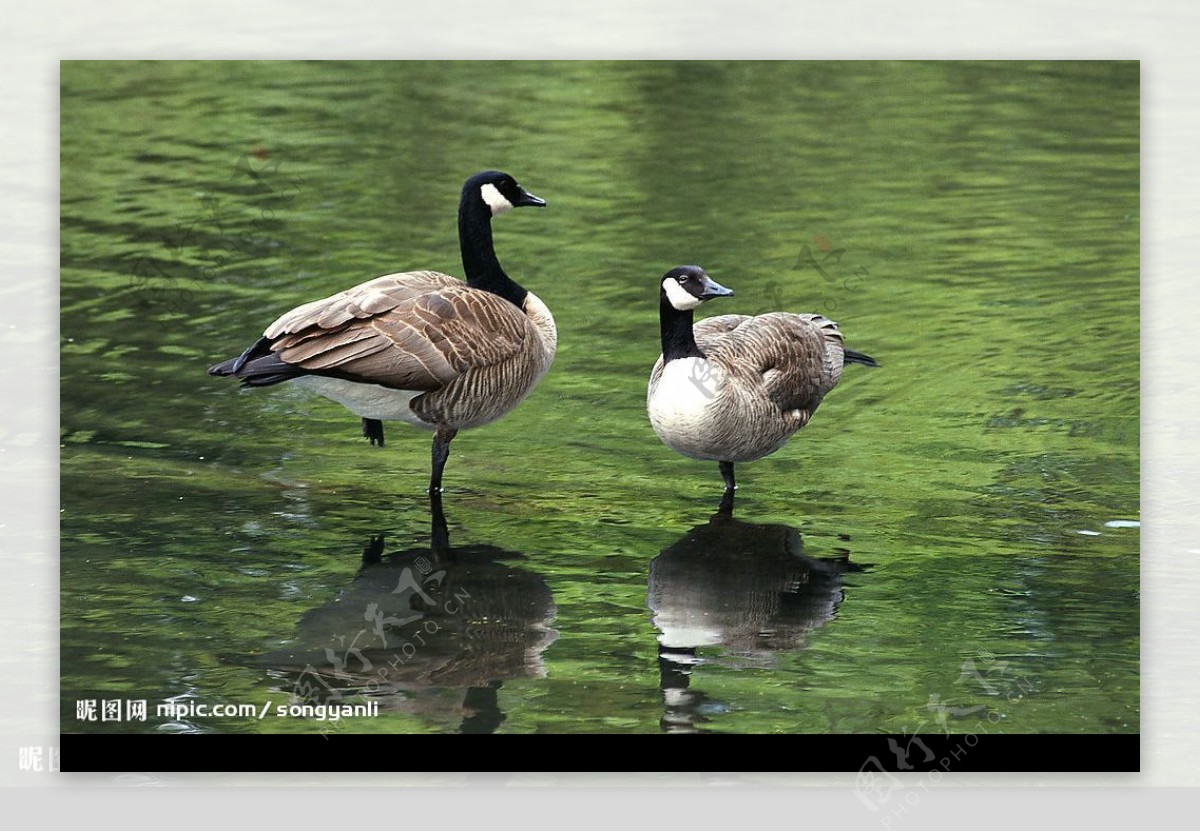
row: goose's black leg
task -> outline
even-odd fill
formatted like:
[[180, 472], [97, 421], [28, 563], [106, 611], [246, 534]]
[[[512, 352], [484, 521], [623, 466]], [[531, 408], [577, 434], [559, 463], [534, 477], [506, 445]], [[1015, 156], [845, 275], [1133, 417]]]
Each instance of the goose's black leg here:
[[449, 455], [450, 445], [451, 440], [456, 436], [457, 430], [443, 427], [439, 427], [435, 434], [432, 446], [432, 471], [429, 489], [429, 493], [438, 493], [442, 491], [442, 477], [444, 468]]
[[734, 462], [719, 461], [719, 467], [725, 483], [725, 488], [723, 496], [718, 509], [718, 513], [732, 514], [736, 487], [734, 472]]
[[363, 436], [369, 439], [372, 446], [377, 445], [380, 447], [384, 447], [384, 432], [383, 425], [381, 420], [374, 419], [362, 418]]
[[725, 483], [725, 491], [731, 491], [736, 490], [736, 485], [734, 473], [734, 463], [730, 462], [720, 461], [719, 467]]
[[435, 557], [440, 558], [448, 556], [450, 551], [449, 542], [448, 524], [443, 509], [441, 492], [431, 490], [430, 495], [431, 521], [431, 552]]

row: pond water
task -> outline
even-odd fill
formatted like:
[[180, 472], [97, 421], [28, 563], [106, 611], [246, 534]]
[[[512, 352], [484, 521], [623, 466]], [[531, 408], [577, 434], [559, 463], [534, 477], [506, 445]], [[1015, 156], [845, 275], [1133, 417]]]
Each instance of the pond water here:
[[[378, 716], [343, 719], [338, 730], [382, 732], [1138, 732], [1139, 722], [1139, 77], [1137, 63], [220, 63], [64, 63], [62, 70], [61, 287], [61, 712], [63, 732], [315, 732], [329, 729], [316, 718], [157, 714], [156, 705], [375, 703]], [[497, 249], [506, 269], [554, 310], [561, 340], [556, 363], [536, 391], [506, 419], [455, 439], [441, 518], [427, 499], [429, 434], [395, 425], [384, 448], [370, 447], [348, 410], [289, 385], [247, 392], [204, 373], [208, 364], [238, 354], [282, 311], [386, 272], [425, 268], [461, 275], [455, 222], [458, 188], [469, 173], [506, 169], [549, 205], [496, 220]], [[877, 357], [880, 369], [851, 366], [808, 426], [779, 454], [740, 467], [736, 520], [712, 519], [722, 485], [716, 466], [675, 455], [658, 442], [645, 417], [645, 383], [658, 349], [657, 278], [679, 263], [699, 263], [737, 296], [708, 304], [699, 314], [820, 311], [839, 321], [849, 346]], [[146, 720], [81, 720], [78, 700], [147, 699]]]

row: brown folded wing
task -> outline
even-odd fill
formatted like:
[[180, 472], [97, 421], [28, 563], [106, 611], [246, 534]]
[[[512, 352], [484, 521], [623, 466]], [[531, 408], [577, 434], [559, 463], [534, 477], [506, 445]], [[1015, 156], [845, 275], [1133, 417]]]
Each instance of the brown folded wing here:
[[472, 288], [450, 276], [434, 272], [415, 272], [384, 276], [325, 299], [306, 304], [282, 316], [265, 331], [272, 352], [287, 363], [314, 372], [405, 390], [438, 390], [471, 369], [502, 362], [519, 351], [527, 339], [537, 337], [527, 317], [511, 303], [495, 295]]
[[810, 414], [840, 378], [843, 361], [842, 335], [833, 321], [816, 314], [770, 313], [754, 317], [727, 315], [704, 319], [693, 327], [698, 347], [716, 364], [736, 368], [740, 378], [760, 377], [763, 391], [781, 411], [800, 410]]

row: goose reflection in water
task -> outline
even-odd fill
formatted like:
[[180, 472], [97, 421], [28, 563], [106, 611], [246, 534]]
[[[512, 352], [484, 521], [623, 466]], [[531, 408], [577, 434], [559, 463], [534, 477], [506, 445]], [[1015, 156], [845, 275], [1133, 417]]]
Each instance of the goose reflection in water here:
[[[334, 704], [362, 694], [379, 698], [383, 709], [403, 710], [443, 723], [449, 713], [461, 733], [492, 733], [505, 721], [496, 696], [503, 680], [545, 676], [542, 654], [559, 634], [549, 626], [557, 613], [550, 590], [541, 575], [503, 562], [523, 558], [521, 554], [486, 545], [451, 547], [440, 495], [431, 495], [431, 546], [384, 554], [384, 537], [375, 537], [363, 553], [363, 566], [348, 588], [328, 604], [303, 615], [294, 647], [262, 658], [262, 663], [286, 674], [298, 701], [313, 704]], [[368, 725], [357, 725], [349, 730], [370, 730]]]
[[[849, 551], [841, 548], [839, 558], [815, 559], [804, 556], [799, 531], [789, 526], [750, 523], [734, 519], [728, 511], [718, 511], [705, 525], [697, 526], [659, 554], [650, 565], [647, 601], [658, 632], [660, 683], [666, 710], [660, 724], [663, 732], [702, 732], [700, 725], [727, 708], [690, 687], [692, 669], [707, 662], [739, 667], [770, 667], [779, 652], [805, 648], [808, 634], [833, 619], [844, 598], [842, 574], [866, 568], [849, 562]], [[700, 658], [698, 649], [720, 647], [719, 657]]]

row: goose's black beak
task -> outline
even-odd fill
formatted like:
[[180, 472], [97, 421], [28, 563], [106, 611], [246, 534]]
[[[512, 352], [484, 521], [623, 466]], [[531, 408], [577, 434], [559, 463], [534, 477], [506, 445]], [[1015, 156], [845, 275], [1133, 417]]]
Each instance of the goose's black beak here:
[[733, 291], [717, 283], [705, 275], [702, 286], [703, 290], [699, 297], [702, 300], [707, 300], [718, 297], [733, 296]]
[[522, 207], [527, 206], [542, 207], [546, 207], [546, 201], [521, 188], [520, 193], [513, 207]]

